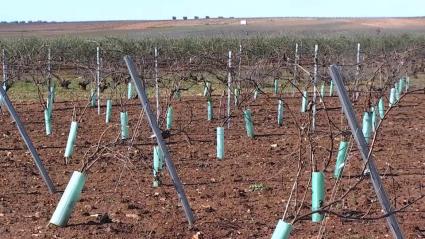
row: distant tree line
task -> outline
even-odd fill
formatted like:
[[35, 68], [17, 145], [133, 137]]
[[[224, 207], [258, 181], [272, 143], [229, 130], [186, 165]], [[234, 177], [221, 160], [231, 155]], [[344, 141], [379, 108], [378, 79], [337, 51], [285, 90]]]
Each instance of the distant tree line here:
[[25, 24], [42, 23], [56, 23], [56, 21], [47, 21], [39, 20], [35, 21], [31, 20], [25, 21], [20, 21], [16, 20], [14, 21], [0, 21], [0, 24]]

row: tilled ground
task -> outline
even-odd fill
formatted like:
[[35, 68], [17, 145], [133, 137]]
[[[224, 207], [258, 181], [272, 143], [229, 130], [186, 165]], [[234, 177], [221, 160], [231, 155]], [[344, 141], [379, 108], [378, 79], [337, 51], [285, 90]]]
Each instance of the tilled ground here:
[[[73, 110], [73, 102], [57, 102], [54, 106], [52, 136], [45, 135], [41, 105], [34, 103], [17, 104], [16, 108], [46, 167], [59, 192], [50, 195], [7, 112], [0, 117], [0, 238], [190, 238], [199, 232], [205, 238], [270, 238], [278, 219], [282, 216], [296, 177], [300, 155], [303, 163], [297, 189], [288, 208], [286, 220], [291, 222], [301, 205], [299, 216], [310, 213], [311, 190], [308, 185], [311, 172], [311, 164], [308, 156], [309, 146], [303, 137], [300, 142], [298, 126], [307, 126], [308, 115], [299, 113], [300, 99], [284, 99], [293, 113], [286, 107], [284, 127], [276, 127], [277, 98], [263, 96], [249, 105], [253, 112], [256, 137], [252, 140], [246, 136], [241, 110], [235, 110], [230, 129], [225, 130], [225, 159], [220, 161], [216, 159], [216, 141], [215, 128], [223, 123], [222, 119], [206, 121], [206, 100], [200, 97], [186, 97], [174, 103], [175, 118], [171, 137], [166, 139], [174, 162], [197, 220], [193, 227], [189, 228], [168, 173], [164, 170], [161, 188], [152, 188], [152, 148], [155, 144], [144, 116], [139, 133], [132, 143], [118, 141], [111, 147], [112, 151], [96, 163], [88, 174], [86, 184], [80, 200], [77, 204], [67, 227], [61, 229], [47, 224], [73, 171], [81, 169], [81, 160], [87, 150], [98, 142], [100, 136], [107, 126], [104, 122], [105, 114], [97, 115], [97, 109], [89, 108], [83, 117], [80, 126], [74, 155], [70, 164], [64, 165], [63, 155]], [[417, 94], [405, 97], [404, 101], [390, 113], [377, 140], [374, 155], [386, 189], [394, 206], [399, 209], [424, 193], [425, 154], [425, 114], [424, 95]], [[368, 177], [331, 209], [340, 215], [329, 215], [325, 221], [325, 238], [382, 238], [391, 237], [385, 219], [369, 220], [382, 214], [370, 181]], [[325, 170], [326, 182], [326, 202], [331, 201], [335, 181], [332, 177], [341, 129], [347, 128], [346, 123], [342, 118], [336, 97], [326, 97], [325, 102], [333, 124], [329, 125], [325, 111], [319, 110], [317, 131], [314, 135], [318, 170]], [[407, 238], [425, 238], [425, 202], [423, 198], [396, 215]], [[336, 200], [360, 178], [362, 165], [356, 145], [353, 142], [344, 175], [337, 189]], [[318, 235], [321, 224], [311, 222], [309, 215], [295, 222], [291, 238], [312, 238]], [[102, 139], [102, 143], [115, 141], [119, 133], [119, 106], [114, 105], [113, 122]], [[139, 100], [133, 100], [128, 107], [132, 138], [140, 113]], [[333, 152], [328, 167], [330, 141], [329, 126], [333, 133]], [[219, 112], [219, 98], [214, 97], [216, 117]], [[95, 215], [108, 214], [109, 220], [101, 221]], [[363, 220], [351, 220], [350, 217], [363, 217]], [[79, 107], [84, 107], [87, 102], [78, 102]], [[305, 191], [307, 196], [302, 204]]]

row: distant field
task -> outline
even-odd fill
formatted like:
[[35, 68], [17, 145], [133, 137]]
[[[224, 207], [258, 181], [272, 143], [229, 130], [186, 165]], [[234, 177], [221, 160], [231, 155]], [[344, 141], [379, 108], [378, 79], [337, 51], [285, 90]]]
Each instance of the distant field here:
[[259, 35], [290, 35], [313, 36], [326, 34], [331, 36], [361, 34], [371, 35], [376, 34], [400, 34], [405, 33], [425, 35], [425, 17], [420, 18], [257, 18], [247, 19], [248, 25], [240, 25], [240, 19], [216, 19], [182, 20], [142, 21], [121, 21], [87, 22], [49, 23], [5, 24], [0, 24], [0, 38], [28, 37], [32, 36], [47, 37], [79, 36], [86, 37], [121, 36], [136, 39], [146, 37], [174, 37], [203, 36], [207, 37], [214, 36], [218, 37], [223, 36], [234, 36], [243, 37]]

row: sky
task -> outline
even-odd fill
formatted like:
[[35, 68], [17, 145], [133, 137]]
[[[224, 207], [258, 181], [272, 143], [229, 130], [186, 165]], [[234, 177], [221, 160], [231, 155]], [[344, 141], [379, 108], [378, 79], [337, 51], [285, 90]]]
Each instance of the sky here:
[[15, 0], [0, 0], [0, 21], [35, 21], [39, 20], [48, 21], [85, 21], [108, 20], [152, 20], [171, 19], [173, 15], [180, 19], [184, 16], [191, 18], [198, 16], [202, 18], [206, 16], [215, 17], [219, 16], [228, 17], [394, 17], [425, 16], [425, 0], [244, 0], [211, 0], [207, 1], [197, 0], [121, 0], [117, 1], [99, 0]]

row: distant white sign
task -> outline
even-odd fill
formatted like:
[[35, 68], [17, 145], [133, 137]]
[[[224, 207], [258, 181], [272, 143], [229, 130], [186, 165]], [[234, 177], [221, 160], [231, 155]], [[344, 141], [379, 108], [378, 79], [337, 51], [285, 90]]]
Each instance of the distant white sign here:
[[247, 20], [240, 20], [240, 25], [247, 25]]

